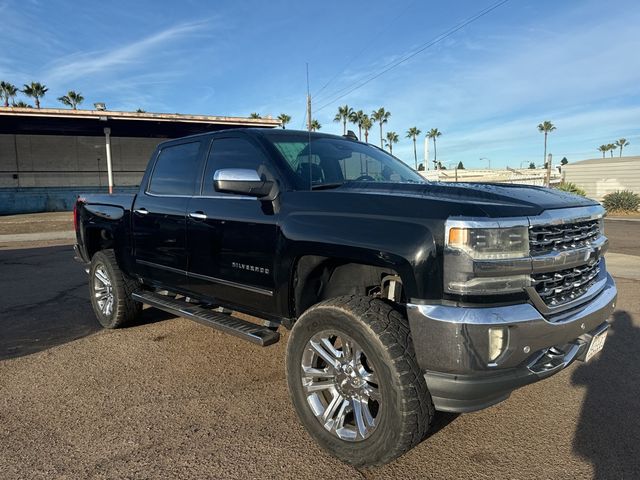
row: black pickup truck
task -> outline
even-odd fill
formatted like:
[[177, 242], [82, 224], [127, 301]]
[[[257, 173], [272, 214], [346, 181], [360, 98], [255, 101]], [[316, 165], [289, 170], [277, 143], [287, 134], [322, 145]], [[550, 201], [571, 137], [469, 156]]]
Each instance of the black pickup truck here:
[[[587, 361], [603, 347], [618, 292], [605, 264], [604, 210], [597, 202], [548, 188], [516, 185], [430, 183], [392, 155], [353, 138], [287, 130], [245, 129], [204, 134], [162, 143], [153, 154], [136, 195], [80, 195], [75, 206], [76, 257], [88, 265], [91, 302], [101, 325], [111, 329], [133, 322], [145, 304], [192, 319], [263, 346], [279, 341], [279, 327], [289, 329], [286, 364], [291, 399], [302, 424], [317, 442], [335, 456], [356, 466], [386, 463], [419, 443], [428, 431], [435, 411], [467, 412], [488, 407], [506, 399], [515, 388], [552, 376], [576, 360]], [[250, 321], [235, 311], [262, 319]]]

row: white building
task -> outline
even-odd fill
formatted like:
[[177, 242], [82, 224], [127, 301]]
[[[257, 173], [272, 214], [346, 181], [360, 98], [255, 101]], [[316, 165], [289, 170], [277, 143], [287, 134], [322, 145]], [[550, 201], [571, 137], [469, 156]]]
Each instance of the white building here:
[[630, 190], [636, 193], [640, 193], [640, 156], [631, 156], [627, 157], [621, 157], [590, 159], [568, 164], [562, 167], [564, 180], [575, 184], [586, 191], [586, 196], [599, 201], [607, 194], [619, 190]]

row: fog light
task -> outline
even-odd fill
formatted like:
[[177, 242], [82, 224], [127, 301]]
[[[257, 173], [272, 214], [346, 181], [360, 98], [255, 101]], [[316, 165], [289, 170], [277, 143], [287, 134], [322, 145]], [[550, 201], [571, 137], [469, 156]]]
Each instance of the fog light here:
[[505, 327], [491, 327], [488, 331], [489, 339], [488, 348], [489, 356], [489, 360], [493, 362], [495, 360], [500, 356], [504, 349], [506, 345], [507, 339], [507, 333]]

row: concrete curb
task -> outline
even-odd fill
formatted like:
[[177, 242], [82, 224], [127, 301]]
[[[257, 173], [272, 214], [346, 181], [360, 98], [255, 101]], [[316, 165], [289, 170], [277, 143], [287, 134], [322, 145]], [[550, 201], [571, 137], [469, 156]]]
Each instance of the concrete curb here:
[[75, 231], [58, 231], [56, 232], [44, 232], [20, 234], [6, 234], [0, 235], [0, 243], [26, 242], [35, 241], [62, 240], [69, 240], [75, 238]]
[[605, 217], [605, 221], [625, 221], [636, 222], [640, 222], [640, 218], [634, 217]]

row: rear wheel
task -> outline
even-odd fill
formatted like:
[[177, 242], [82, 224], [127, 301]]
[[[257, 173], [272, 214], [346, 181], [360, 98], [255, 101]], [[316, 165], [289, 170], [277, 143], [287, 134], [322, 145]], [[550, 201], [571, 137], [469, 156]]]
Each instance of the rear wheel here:
[[121, 327], [134, 320], [138, 317], [142, 309], [142, 305], [132, 299], [132, 293], [138, 288], [139, 284], [136, 280], [128, 276], [119, 268], [113, 249], [98, 251], [92, 258], [89, 274], [89, 284], [92, 307], [100, 324], [106, 328], [116, 328]]
[[319, 444], [339, 459], [356, 466], [385, 464], [419, 443], [426, 433], [433, 416], [433, 405], [423, 376], [416, 362], [407, 321], [403, 314], [391, 305], [381, 300], [364, 297], [340, 297], [316, 305], [303, 314], [293, 327], [287, 350], [287, 373], [291, 398], [302, 424]]

